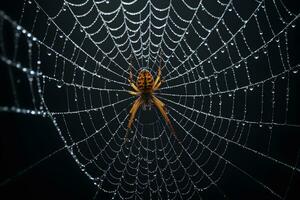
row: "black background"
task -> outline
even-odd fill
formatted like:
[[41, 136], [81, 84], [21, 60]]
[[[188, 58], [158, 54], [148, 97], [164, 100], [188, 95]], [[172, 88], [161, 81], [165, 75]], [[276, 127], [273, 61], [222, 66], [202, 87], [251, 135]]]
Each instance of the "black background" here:
[[[96, 188], [92, 183], [81, 171], [73, 159], [66, 150], [60, 151], [54, 155], [30, 169], [24, 173], [21, 171], [42, 158], [63, 147], [63, 143], [59, 137], [51, 119], [38, 116], [10, 113], [0, 113], [0, 182], [12, 176], [12, 180], [6, 184], [0, 186], [0, 199], [91, 199], [95, 193]], [[230, 199], [271, 199], [269, 194], [241, 174], [235, 172], [229, 168], [222, 181], [219, 186], [223, 189]], [[297, 154], [297, 149], [289, 149], [290, 146], [294, 147], [298, 145], [299, 138], [299, 128], [279, 128], [274, 131], [274, 135], [278, 136], [277, 140], [281, 143], [281, 148], [272, 150], [283, 154], [286, 161], [290, 160], [294, 163], [295, 154]], [[1, 61], [0, 74], [0, 93], [1, 105], [10, 105], [11, 95], [8, 85], [9, 80], [7, 67]], [[18, 19], [22, 8], [22, 1], [3, 1], [0, 5], [0, 9], [5, 11], [12, 19]], [[299, 191], [300, 181], [299, 172], [295, 172], [295, 174], [289, 185], [287, 195], [287, 199], [300, 199]], [[298, 19], [296, 29], [292, 34], [291, 45], [291, 60], [299, 60], [299, 41], [300, 25]], [[265, 178], [270, 182], [275, 181], [271, 184], [276, 186], [276, 181], [280, 181], [280, 169], [274, 167], [274, 169], [267, 169]], [[233, 148], [232, 153], [245, 165], [249, 165], [255, 167], [258, 162], [264, 162], [259, 159], [248, 160], [240, 156]], [[299, 11], [299, 5], [297, 1], [286, 1], [285, 2], [291, 10]], [[291, 116], [299, 125], [299, 106], [295, 106], [295, 113]], [[204, 195], [204, 199], [217, 199], [212, 192], [208, 190]], [[106, 199], [110, 196], [100, 193], [98, 199]], [[286, 191], [286, 187], [274, 189], [276, 191]], [[299, 85], [299, 77], [297, 81], [293, 82], [294, 87]], [[299, 94], [295, 94], [291, 98], [299, 99]], [[293, 135], [287, 138], [286, 134]], [[297, 167], [300, 168], [299, 162]], [[240, 167], [243, 168], [241, 163]]]

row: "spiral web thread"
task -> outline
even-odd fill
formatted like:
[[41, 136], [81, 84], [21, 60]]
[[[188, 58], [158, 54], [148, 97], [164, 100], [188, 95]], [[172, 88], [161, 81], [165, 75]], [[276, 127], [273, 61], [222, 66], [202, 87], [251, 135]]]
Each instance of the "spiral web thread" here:
[[[286, 160], [273, 152], [277, 144], [273, 143], [280, 129], [287, 131], [294, 130], [299, 132], [300, 124], [291, 114], [293, 105], [297, 100], [294, 83], [299, 77], [298, 72], [300, 65], [289, 56], [289, 34], [294, 31], [300, 15], [289, 10], [281, 0], [243, 1], [245, 5], [233, 0], [204, 0], [196, 1], [172, 0], [163, 3], [159, 1], [106, 1], [85, 0], [83, 1], [55, 1], [56, 9], [49, 10], [45, 2], [35, 1], [24, 1], [21, 17], [18, 23], [2, 11], [0, 15], [1, 62], [8, 68], [11, 84], [12, 105], [1, 105], [0, 111], [47, 117], [52, 120], [65, 146], [44, 158], [52, 157], [59, 151], [68, 150], [80, 168], [96, 186], [95, 199], [99, 198], [99, 193], [110, 193], [112, 199], [143, 199], [145, 195], [152, 199], [201, 199], [204, 191], [217, 192], [222, 198], [226, 198], [226, 192], [223, 188], [224, 177], [229, 169], [237, 171], [243, 176], [275, 198], [284, 199], [293, 177], [300, 172], [297, 162], [297, 149], [293, 160]], [[129, 60], [133, 56], [133, 73], [135, 77], [140, 68], [148, 68], [154, 76], [162, 58], [162, 77], [164, 82], [160, 90], [156, 95], [166, 104], [170, 118], [175, 127], [180, 143], [173, 137], [158, 111], [154, 108], [150, 111], [139, 111], [129, 141], [125, 144], [124, 137], [128, 121], [128, 113], [134, 98], [128, 94]], [[263, 159], [266, 167], [282, 167], [286, 174], [285, 191], [277, 191], [272, 184], [250, 169], [238, 159], [240, 155], [253, 157], [258, 162]], [[24, 104], [18, 88], [21, 83], [30, 94], [30, 103]], [[9, 40], [5, 39], [9, 29]], [[26, 78], [21, 82], [18, 77]], [[232, 154], [232, 150], [240, 153]]]

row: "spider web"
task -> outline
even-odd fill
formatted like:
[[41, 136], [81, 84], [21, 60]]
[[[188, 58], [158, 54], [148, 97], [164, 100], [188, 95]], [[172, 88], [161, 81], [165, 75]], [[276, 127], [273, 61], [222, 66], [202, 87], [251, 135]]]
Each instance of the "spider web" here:
[[[245, 192], [256, 198], [264, 196], [273, 199], [287, 199], [295, 179], [299, 178], [300, 167], [298, 163], [299, 139], [299, 97], [296, 85], [299, 81], [299, 56], [295, 55], [297, 27], [300, 15], [281, 0], [248, 0], [243, 2], [235, 0], [211, 0], [189, 1], [182, 0], [158, 1], [128, 1], [97, 0], [69, 1], [57, 0], [53, 2], [25, 0], [18, 22], [4, 12], [0, 13], [1, 62], [8, 74], [5, 93], [7, 99], [1, 101], [0, 111], [18, 113], [25, 117], [32, 115], [43, 117], [52, 121], [64, 145], [17, 174], [19, 176], [61, 151], [68, 151], [82, 171], [95, 186], [94, 199], [99, 199], [104, 193], [112, 199], [235, 199], [240, 182], [231, 187], [228, 183], [234, 180], [242, 180], [255, 189]], [[160, 114], [154, 107], [149, 111], [139, 110], [127, 143], [124, 142], [128, 119], [128, 113], [134, 98], [128, 94], [129, 65], [131, 55], [133, 59], [133, 72], [135, 79], [139, 69], [147, 67], [155, 77], [161, 60], [163, 85], [156, 95], [165, 103], [179, 142], [172, 135]], [[1, 186], [7, 185], [12, 179], [3, 179]]]

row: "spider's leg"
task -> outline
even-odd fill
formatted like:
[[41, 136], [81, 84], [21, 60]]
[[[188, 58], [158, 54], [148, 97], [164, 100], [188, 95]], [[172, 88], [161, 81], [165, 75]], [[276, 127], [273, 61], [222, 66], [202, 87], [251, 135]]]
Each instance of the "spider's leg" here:
[[164, 119], [169, 126], [171, 130], [171, 132], [177, 140], [178, 140], [177, 136], [176, 136], [174, 127], [173, 127], [169, 118], [166, 112], [165, 108], [165, 104], [163, 102], [153, 95], [152, 96], [152, 100], [155, 106], [158, 108]]
[[130, 70], [129, 77], [129, 82], [133, 82], [133, 78], [132, 69], [133, 68], [132, 65], [132, 56], [130, 56], [130, 64], [129, 69], [130, 67], [129, 72]]
[[162, 50], [160, 50], [160, 65], [157, 72], [157, 76], [155, 80], [152, 88], [154, 91], [158, 89], [160, 87], [161, 83], [161, 73], [162, 59]]
[[[136, 92], [140, 92], [140, 91], [136, 85], [134, 84], [132, 70], [132, 56], [130, 56], [130, 60], [129, 73], [129, 79], [128, 80], [131, 86], [134, 90]], [[133, 94], [131, 92], [128, 93]]]
[[129, 94], [136, 96], [139, 96], [141, 94], [139, 92], [129, 91]]
[[129, 80], [129, 82], [131, 86], [134, 90], [136, 92], [140, 92], [140, 91], [136, 85], [132, 82]]
[[161, 68], [159, 67], [158, 69], [157, 76], [155, 80], [153, 85], [153, 89], [157, 89], [159, 86], [157, 88], [158, 83], [160, 85], [161, 84], [160, 80], [161, 76]]
[[153, 91], [154, 91], [158, 90], [162, 83], [162, 81], [159, 81], [153, 89]]
[[128, 133], [131, 128], [133, 122], [138, 109], [141, 105], [143, 102], [141, 97], [137, 98], [139, 99], [136, 99], [132, 106], [132, 108], [130, 110], [129, 115], [130, 113], [130, 118], [128, 123], [127, 130], [125, 137], [126, 141], [127, 139]]

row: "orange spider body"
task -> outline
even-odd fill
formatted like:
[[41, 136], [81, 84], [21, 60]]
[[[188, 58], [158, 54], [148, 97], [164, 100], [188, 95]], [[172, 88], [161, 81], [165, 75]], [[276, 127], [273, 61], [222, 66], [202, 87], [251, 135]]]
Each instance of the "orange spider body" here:
[[149, 71], [147, 70], [141, 70], [138, 75], [137, 82], [136, 81], [138, 89], [141, 91], [141, 96], [145, 104], [148, 105], [151, 103], [151, 95], [154, 82], [153, 77]]
[[137, 85], [138, 89], [144, 92], [150, 92], [153, 87], [154, 82], [153, 77], [149, 71], [147, 70], [141, 70], [138, 75], [137, 81]]
[[138, 97], [134, 102], [129, 113], [130, 115], [127, 132], [125, 138], [127, 140], [128, 131], [131, 129], [135, 116], [140, 106], [143, 106], [145, 109], [145, 106], [149, 106], [153, 103], [158, 110], [159, 110], [166, 122], [169, 126], [171, 129], [171, 131], [177, 140], [174, 129], [168, 116], [165, 108], [165, 104], [154, 95], [154, 92], [159, 89], [162, 82], [161, 79], [161, 70], [159, 67], [157, 74], [157, 76], [154, 81], [154, 79], [152, 75], [149, 71], [144, 69], [139, 72], [136, 83], [133, 82], [133, 76], [131, 70], [130, 71], [129, 83], [134, 91], [129, 91], [130, 94]]

